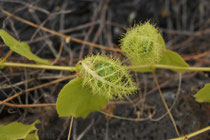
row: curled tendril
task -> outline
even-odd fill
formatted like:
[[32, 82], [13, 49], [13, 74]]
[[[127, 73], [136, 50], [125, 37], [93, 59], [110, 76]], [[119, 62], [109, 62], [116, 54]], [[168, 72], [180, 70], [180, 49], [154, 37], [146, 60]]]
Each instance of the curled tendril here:
[[126, 56], [130, 59], [133, 65], [155, 64], [159, 63], [160, 59], [162, 55], [165, 50], [165, 43], [162, 37], [156, 28], [148, 22], [143, 23], [145, 24], [136, 25], [132, 28], [127, 31], [128, 32], [124, 34], [122, 39], [121, 40], [121, 46], [122, 52], [124, 52]]
[[88, 57], [82, 61], [80, 61], [77, 65], [77, 71], [79, 74], [83, 79], [83, 84], [88, 86], [91, 87], [93, 94], [98, 94], [102, 95], [107, 98], [110, 99], [122, 98], [122, 97], [128, 95], [126, 94], [130, 94], [136, 90], [136, 88], [126, 68], [127, 67], [122, 66], [121, 62], [105, 56], [95, 55], [96, 56], [92, 56]]

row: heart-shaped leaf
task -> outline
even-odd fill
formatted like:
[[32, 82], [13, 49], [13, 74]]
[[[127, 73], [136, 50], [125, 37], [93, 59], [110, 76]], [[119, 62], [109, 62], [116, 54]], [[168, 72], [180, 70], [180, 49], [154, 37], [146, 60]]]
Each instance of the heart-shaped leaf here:
[[[161, 60], [159, 64], [167, 65], [176, 66], [185, 67], [189, 67], [189, 66], [178, 53], [175, 52], [170, 50], [166, 50], [163, 54], [161, 58]], [[170, 69], [176, 72], [184, 72], [187, 70], [184, 70]]]
[[210, 103], [210, 83], [207, 84], [203, 87], [205, 88], [203, 88], [198, 92], [194, 95], [194, 96], [196, 100], [196, 101], [201, 102], [206, 102]]
[[[31, 134], [35, 133], [33, 138], [38, 138], [37, 131], [38, 131], [36, 127], [35, 128], [35, 124], [39, 123], [38, 119], [37, 122], [36, 120], [33, 124], [29, 125], [26, 125], [19, 122], [15, 122], [5, 125], [1, 125], [0, 128], [0, 140], [12, 140], [23, 139], [27, 137], [28, 135], [32, 135], [29, 133], [33, 132], [33, 133]], [[34, 132], [32, 131], [36, 131]]]
[[24, 42], [20, 42], [15, 39], [5, 31], [1, 29], [0, 30], [0, 35], [2, 38], [5, 44], [9, 47], [10, 47], [11, 50], [29, 59], [29, 60], [33, 60], [38, 63], [43, 64], [51, 65], [49, 64], [51, 63], [47, 60], [41, 58], [33, 54], [30, 49], [29, 45]]
[[102, 109], [104, 105], [108, 103], [108, 100], [103, 96], [96, 95], [91, 92], [92, 91], [89, 87], [81, 85], [83, 81], [82, 78], [77, 78], [70, 81], [70, 82], [66, 84], [60, 92], [56, 103], [56, 109], [60, 117], [69, 117], [67, 116], [81, 117], [85, 118], [87, 117], [89, 113]]

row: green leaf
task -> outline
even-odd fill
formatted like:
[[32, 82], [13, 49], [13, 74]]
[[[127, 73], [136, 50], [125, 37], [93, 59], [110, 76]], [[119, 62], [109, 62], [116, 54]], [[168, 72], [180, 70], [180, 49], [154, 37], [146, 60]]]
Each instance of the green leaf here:
[[[189, 67], [189, 66], [178, 53], [174, 52], [170, 50], [166, 50], [162, 56], [162, 57], [159, 64], [167, 65], [176, 66], [185, 67]], [[187, 70], [184, 70], [170, 69], [176, 72], [184, 72]]]
[[203, 88], [198, 92], [194, 95], [194, 96], [196, 100], [196, 101], [201, 102], [206, 102], [210, 103], [210, 83], [207, 84], [203, 87], [205, 88]]
[[33, 60], [38, 63], [43, 64], [51, 65], [49, 64], [51, 63], [47, 60], [41, 58], [32, 53], [30, 49], [29, 45], [24, 42], [20, 42], [15, 39], [5, 31], [1, 29], [0, 30], [0, 35], [2, 38], [5, 44], [9, 47], [10, 47], [11, 50], [29, 59], [29, 60]]
[[24, 140], [39, 140], [38, 134], [38, 130], [37, 130], [33, 133], [28, 134]]
[[104, 105], [108, 103], [108, 98], [107, 100], [104, 96], [94, 95], [92, 93], [90, 88], [86, 86], [83, 86], [82, 83], [83, 82], [82, 78], [77, 78], [70, 81], [70, 82], [66, 84], [60, 92], [56, 103], [56, 109], [60, 117], [69, 117], [67, 116], [81, 117], [85, 118], [87, 117], [89, 113], [102, 109]]
[[[5, 125], [1, 125], [0, 128], [0, 140], [12, 140], [23, 139], [27, 137], [28, 134], [29, 136], [32, 131], [38, 131], [36, 127], [35, 128], [35, 124], [40, 123], [38, 120], [36, 121], [32, 124], [30, 125], [26, 125], [19, 122], [13, 122], [9, 124]], [[37, 133], [36, 132], [36, 137], [38, 137]]]

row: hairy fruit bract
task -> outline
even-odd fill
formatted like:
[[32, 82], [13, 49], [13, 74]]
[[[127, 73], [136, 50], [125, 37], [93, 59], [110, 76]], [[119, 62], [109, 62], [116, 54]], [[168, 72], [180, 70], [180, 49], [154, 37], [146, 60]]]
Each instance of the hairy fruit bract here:
[[122, 65], [120, 61], [109, 58], [105, 56], [95, 55], [93, 55], [77, 63], [77, 71], [79, 74], [82, 79], [83, 77], [83, 84], [88, 86], [91, 87], [93, 95], [94, 94], [98, 94], [102, 95], [106, 98], [111, 99], [122, 98], [122, 97], [132, 93], [136, 90], [136, 88], [131, 77], [126, 68]]
[[153, 25], [148, 22], [143, 23], [145, 24], [136, 25], [132, 28], [130, 29], [126, 32], [121, 40], [121, 47], [122, 51], [131, 61], [132, 65], [136, 65], [157, 64], [160, 60], [162, 55], [165, 50], [165, 43], [162, 37], [158, 31]]

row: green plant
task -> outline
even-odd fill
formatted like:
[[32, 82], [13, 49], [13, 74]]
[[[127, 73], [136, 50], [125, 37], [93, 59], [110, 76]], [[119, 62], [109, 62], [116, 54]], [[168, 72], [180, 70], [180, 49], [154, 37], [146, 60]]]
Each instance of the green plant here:
[[103, 56], [98, 55], [88, 57], [82, 61], [78, 62], [76, 69], [77, 73], [79, 77], [71, 81], [63, 88], [59, 94], [57, 101], [56, 106], [59, 116], [67, 116], [82, 117], [84, 118], [91, 112], [102, 109], [105, 104], [107, 104], [110, 99], [120, 98], [120, 99], [128, 94], [130, 94], [136, 90], [132, 80], [127, 70], [119, 61]]
[[[134, 71], [139, 72], [151, 72], [154, 68], [155, 70], [155, 64], [171, 65], [174, 66], [189, 67], [189, 66], [177, 53], [172, 51], [165, 48], [165, 43], [163, 39], [158, 30], [159, 29], [156, 29], [154, 25], [150, 24], [150, 22], [146, 22], [143, 24], [135, 25], [132, 29], [128, 29], [127, 33], [124, 34], [122, 39], [121, 40], [121, 47], [122, 51], [127, 57], [131, 62], [133, 66], [143, 65], [147, 65], [151, 67], [149, 68], [135, 68]], [[179, 70], [175, 69], [171, 69], [177, 72], [183, 72], [186, 70]]]
[[9, 124], [5, 125], [0, 125], [0, 140], [15, 140], [19, 139], [30, 140], [36, 140], [40, 139], [38, 137], [38, 130], [35, 126], [36, 124], [41, 123], [38, 120], [36, 121], [30, 125], [26, 125], [18, 122], [13, 122]]
[[29, 59], [29, 60], [33, 60], [38, 63], [41, 64], [51, 65], [49, 64], [51, 63], [47, 60], [42, 59], [39, 57], [33, 54], [30, 49], [29, 45], [24, 42], [20, 42], [15, 39], [11, 36], [5, 31], [1, 29], [0, 30], [0, 35], [2, 38], [5, 44], [9, 47], [10, 47], [11, 50]]
[[[115, 60], [106, 56], [96, 55], [92, 55], [77, 63], [76, 67], [60, 66], [51, 66], [49, 62], [38, 57], [31, 52], [29, 46], [25, 43], [17, 41], [11, 36], [3, 30], [0, 30], [0, 35], [3, 39], [6, 45], [10, 47], [11, 50], [25, 57], [38, 63], [37, 64], [12, 63], [3, 58], [0, 62], [0, 67], [10, 66], [13, 67], [26, 67], [60, 70], [77, 71], [77, 77], [66, 84], [60, 92], [56, 104], [56, 109], [60, 117], [74, 116], [75, 117], [87, 117], [89, 113], [100, 109], [112, 99], [120, 99], [132, 93], [137, 89], [128, 71], [129, 70], [140, 72], [147, 72], [152, 71], [155, 77], [154, 69], [161, 68], [170, 69], [177, 72], [192, 71], [210, 71], [210, 68], [196, 67], [191, 67], [184, 61], [180, 55], [175, 52], [165, 49], [165, 43], [155, 27], [148, 22], [144, 24], [136, 25], [133, 29], [129, 29], [128, 31], [121, 40], [121, 46], [122, 50], [131, 62], [132, 66], [123, 66], [119, 60]], [[205, 101], [209, 102], [209, 100], [204, 100], [204, 98], [209, 98], [208, 94], [209, 90], [209, 84], [198, 94], [195, 96], [197, 100], [201, 102]], [[1, 126], [0, 133], [7, 126]], [[157, 84], [161, 96], [164, 102], [158, 83]], [[166, 104], [166, 108], [169, 114], [172, 116]], [[7, 99], [0, 103], [0, 105], [8, 101]], [[26, 134], [20, 138], [25, 138]], [[172, 121], [173, 117], [171, 117]]]
[[203, 88], [198, 92], [194, 95], [194, 96], [196, 100], [196, 101], [201, 102], [205, 102], [210, 103], [210, 83], [207, 84], [203, 87], [205, 88]]

